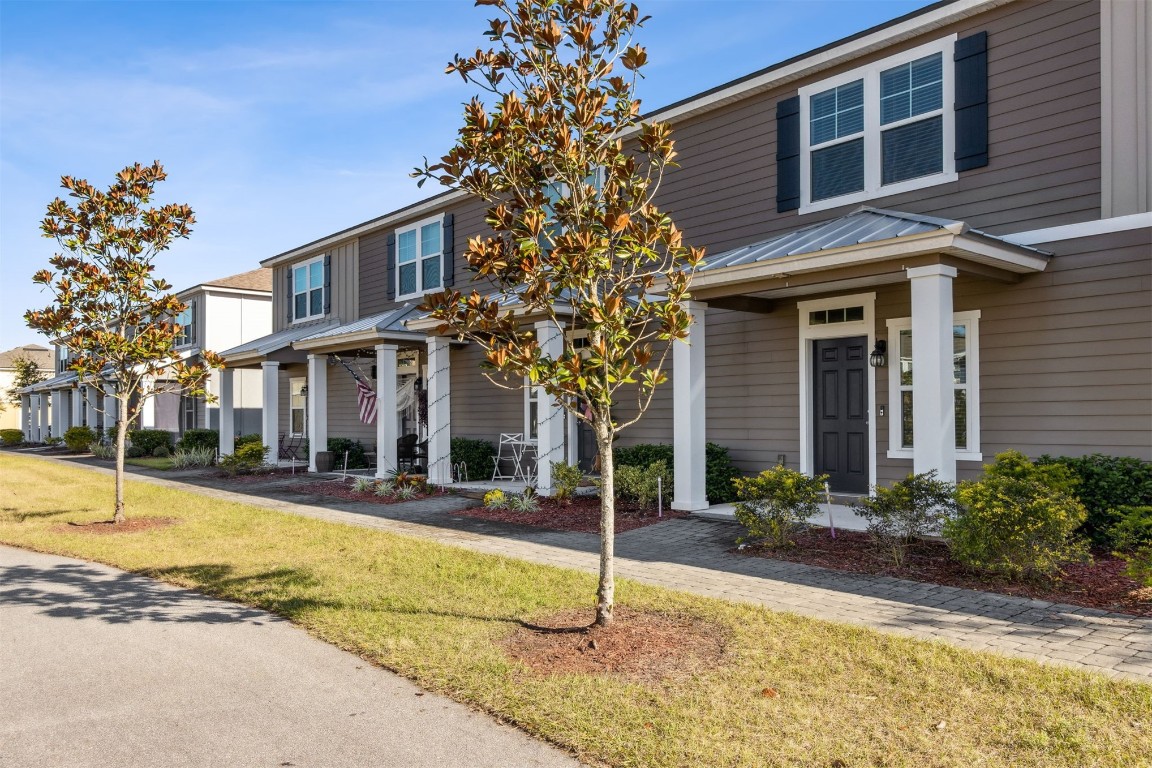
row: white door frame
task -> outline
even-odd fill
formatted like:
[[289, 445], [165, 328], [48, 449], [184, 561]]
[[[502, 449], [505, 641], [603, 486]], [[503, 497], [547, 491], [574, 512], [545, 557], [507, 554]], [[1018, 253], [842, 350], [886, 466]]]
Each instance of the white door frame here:
[[[875, 296], [875, 292], [797, 302], [798, 314], [799, 361], [800, 471], [811, 476], [814, 470], [812, 394], [814, 385], [812, 374], [812, 340], [866, 335], [869, 352], [875, 346]], [[867, 382], [868, 421], [869, 487], [877, 485], [877, 427], [875, 415], [876, 391], [876, 370], [868, 364]], [[863, 320], [815, 325], [809, 325], [809, 312], [851, 306], [863, 306]]]

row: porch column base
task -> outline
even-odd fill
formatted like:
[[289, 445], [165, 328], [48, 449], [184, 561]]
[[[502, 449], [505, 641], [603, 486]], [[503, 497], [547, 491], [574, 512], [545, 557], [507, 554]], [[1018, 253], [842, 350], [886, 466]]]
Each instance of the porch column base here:
[[683, 304], [692, 317], [686, 342], [673, 341], [674, 453], [674, 468], [675, 482], [672, 509], [685, 511], [697, 511], [709, 508], [706, 492], [705, 410], [706, 406], [705, 335], [705, 321], [706, 303], [690, 301]]

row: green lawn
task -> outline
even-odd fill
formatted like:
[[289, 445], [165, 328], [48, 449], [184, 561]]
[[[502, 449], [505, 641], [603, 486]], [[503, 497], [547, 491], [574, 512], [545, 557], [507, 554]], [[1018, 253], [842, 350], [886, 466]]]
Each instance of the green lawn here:
[[159, 470], [168, 470], [173, 468], [173, 461], [171, 458], [151, 457], [141, 457], [139, 458], [125, 458], [125, 464]]
[[[571, 750], [586, 761], [621, 766], [1152, 766], [1152, 686], [1108, 680], [1101, 676], [990, 655], [621, 581], [619, 602], [636, 609], [653, 609], [698, 617], [716, 623], [729, 640], [723, 662], [693, 676], [652, 685], [588, 675], [539, 676], [508, 660], [498, 643], [526, 621], [569, 607], [592, 607], [594, 576], [525, 563], [370, 530], [317, 521], [128, 481], [128, 515], [178, 517], [182, 524], [139, 534], [95, 536], [56, 530], [62, 522], [107, 519], [111, 506], [112, 478], [54, 462], [0, 454], [0, 542], [95, 560], [282, 614], [320, 637], [435, 690], [498, 715]], [[768, 686], [780, 693], [773, 699], [760, 694]]]

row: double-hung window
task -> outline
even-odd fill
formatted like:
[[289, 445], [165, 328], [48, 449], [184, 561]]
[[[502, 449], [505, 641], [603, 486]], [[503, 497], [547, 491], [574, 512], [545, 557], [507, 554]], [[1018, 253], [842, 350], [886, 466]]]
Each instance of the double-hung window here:
[[193, 300], [188, 302], [184, 310], [179, 313], [175, 319], [175, 323], [179, 325], [180, 329], [175, 340], [175, 346], [178, 347], [186, 346], [195, 343], [195, 301]]
[[417, 297], [442, 288], [443, 237], [443, 220], [440, 216], [421, 222], [396, 232], [396, 297], [400, 299]]
[[289, 379], [289, 433], [293, 436], [303, 436], [306, 431], [305, 413], [306, 409], [306, 377], [295, 377]]
[[[979, 311], [954, 313], [953, 318], [953, 380], [956, 451], [959, 460], [983, 460], [980, 449], [979, 400], [979, 335], [978, 331]], [[900, 318], [887, 322], [891, 357], [889, 368], [889, 458], [912, 458], [915, 437], [913, 429], [913, 383], [915, 371], [912, 349], [912, 327], [910, 318]]]
[[293, 321], [300, 321], [323, 316], [325, 304], [325, 291], [324, 256], [293, 266], [292, 271], [292, 283]]
[[801, 214], [955, 180], [953, 96], [954, 92], [953, 36], [799, 89], [801, 133]]

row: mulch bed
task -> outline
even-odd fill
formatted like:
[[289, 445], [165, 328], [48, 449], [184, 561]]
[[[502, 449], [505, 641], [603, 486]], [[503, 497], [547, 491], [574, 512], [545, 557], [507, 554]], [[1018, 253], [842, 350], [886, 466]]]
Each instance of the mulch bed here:
[[[230, 475], [224, 472], [218, 472], [216, 476], [225, 481], [241, 484], [256, 484], [291, 477], [292, 473], [290, 469], [276, 469], [266, 471], [244, 474]], [[295, 474], [297, 476], [302, 476], [306, 474], [306, 468], [298, 468]]]
[[397, 499], [390, 496], [377, 496], [372, 492], [356, 492], [353, 488], [354, 480], [339, 481], [335, 480], [329, 480], [297, 485], [291, 488], [292, 491], [312, 495], [324, 495], [352, 501], [366, 502], [385, 505], [403, 503], [427, 498], [432, 495], [443, 495], [443, 493], [429, 494], [418, 494], [410, 499]]
[[[540, 508], [534, 512], [520, 512], [507, 509], [494, 510], [480, 506], [453, 513], [461, 515], [500, 522], [539, 527], [563, 531], [598, 533], [600, 522], [600, 501], [598, 497], [580, 496], [567, 503], [544, 497], [539, 498]], [[655, 509], [642, 509], [637, 506], [617, 501], [615, 511], [615, 529], [618, 534], [670, 519], [691, 517], [689, 513], [664, 508], [662, 519], [658, 517]]]
[[125, 522], [117, 524], [109, 520], [84, 523], [71, 522], [52, 527], [54, 531], [64, 533], [84, 533], [96, 535], [109, 535], [141, 532], [165, 528], [176, 524], [180, 521], [174, 518], [158, 517], [146, 517], [144, 518], [129, 518]]
[[724, 630], [688, 616], [637, 611], [618, 606], [614, 609], [614, 620], [606, 627], [588, 626], [594, 618], [593, 610], [566, 610], [517, 629], [503, 644], [509, 656], [525, 665], [534, 673], [542, 675], [583, 674], [602, 674], [642, 682], [657, 682], [671, 678], [681, 678], [716, 666], [724, 656], [726, 641]]
[[775, 549], [762, 545], [753, 545], [731, 550], [740, 554], [795, 562], [848, 572], [880, 575], [1043, 600], [1142, 616], [1152, 616], [1152, 588], [1144, 588], [1124, 574], [1126, 562], [1105, 551], [1093, 551], [1093, 563], [1064, 565], [1062, 574], [1054, 579], [1013, 582], [997, 577], [972, 571], [949, 557], [947, 544], [937, 541], [921, 541], [910, 551], [903, 567], [897, 568], [882, 554], [867, 533], [839, 530], [834, 540], [825, 529], [815, 528], [798, 534], [793, 547]]

